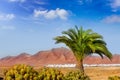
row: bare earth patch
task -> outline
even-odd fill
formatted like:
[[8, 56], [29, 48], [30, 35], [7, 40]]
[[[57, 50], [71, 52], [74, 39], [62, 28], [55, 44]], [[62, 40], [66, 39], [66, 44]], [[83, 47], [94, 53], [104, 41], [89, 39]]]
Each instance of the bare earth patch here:
[[[120, 67], [85, 67], [85, 74], [89, 76], [91, 80], [108, 80], [108, 77], [111, 76], [120, 76]], [[68, 72], [77, 70], [79, 69], [73, 68], [56, 68], [62, 71], [62, 73], [66, 74]]]
[[111, 76], [116, 76], [114, 75], [120, 76], [120, 67], [85, 67], [85, 72], [91, 79], [92, 80], [108, 80], [108, 77]]

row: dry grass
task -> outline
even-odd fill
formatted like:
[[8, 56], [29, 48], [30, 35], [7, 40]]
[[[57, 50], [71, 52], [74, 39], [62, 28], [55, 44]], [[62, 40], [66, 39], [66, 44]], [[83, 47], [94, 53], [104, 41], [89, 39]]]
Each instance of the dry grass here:
[[[114, 75], [120, 76], [120, 67], [85, 67], [85, 73], [89, 76], [91, 80], [108, 80], [108, 77], [111, 76], [116, 76]], [[70, 71], [79, 70], [75, 68], [57, 68], [60, 70], [65, 74]], [[3, 68], [0, 68], [0, 76], [3, 76]], [[5, 68], [4, 67], [4, 69], [5, 69]]]
[[107, 80], [109, 76], [116, 76], [114, 75], [120, 76], [120, 67], [87, 67], [85, 68], [85, 72], [91, 79], [92, 80]]
[[[120, 76], [120, 67], [85, 67], [85, 73], [89, 76], [91, 80], [108, 80], [108, 77], [111, 76]], [[79, 70], [75, 68], [60, 68], [60, 69], [64, 74], [70, 71]]]

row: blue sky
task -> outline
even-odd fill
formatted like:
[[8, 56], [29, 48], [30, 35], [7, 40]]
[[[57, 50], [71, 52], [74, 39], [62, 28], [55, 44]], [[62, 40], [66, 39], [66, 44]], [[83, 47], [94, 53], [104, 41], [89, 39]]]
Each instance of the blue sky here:
[[0, 57], [3, 57], [11, 55], [18, 55], [19, 53], [26, 52], [32, 54], [34, 54], [39, 51], [44, 50], [48, 50], [54, 48], [61, 47], [65, 47], [65, 45], [61, 44], [55, 44], [55, 41], [52, 39], [56, 36], [62, 35], [61, 34], [61, 32], [70, 28], [72, 28], [76, 25], [80, 27], [81, 25], [85, 29], [92, 29], [93, 31], [103, 35], [104, 39], [107, 43], [108, 48], [113, 54], [120, 53], [120, 36], [119, 38], [120, 32], [120, 0], [0, 0]]

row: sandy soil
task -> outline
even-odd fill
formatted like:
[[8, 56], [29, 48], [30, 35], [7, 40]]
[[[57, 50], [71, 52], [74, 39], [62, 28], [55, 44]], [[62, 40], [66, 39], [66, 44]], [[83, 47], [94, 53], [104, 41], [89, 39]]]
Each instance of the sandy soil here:
[[120, 76], [120, 67], [85, 67], [85, 72], [91, 79], [92, 80], [108, 80], [108, 77], [111, 76], [116, 76], [114, 75]]
[[[108, 80], [108, 77], [111, 76], [120, 76], [120, 67], [85, 67], [85, 73], [89, 76], [91, 80]], [[79, 69], [73, 68], [57, 68], [62, 71], [62, 73], [66, 74], [67, 72], [77, 70]], [[0, 76], [3, 76], [3, 68], [0, 68]], [[4, 67], [4, 69], [5, 69], [5, 68]]]
[[[108, 77], [111, 76], [120, 76], [120, 67], [85, 67], [85, 74], [89, 76], [91, 80], [108, 80]], [[67, 72], [77, 70], [79, 69], [73, 68], [61, 68], [60, 71], [61, 69], [62, 73], [66, 74]]]

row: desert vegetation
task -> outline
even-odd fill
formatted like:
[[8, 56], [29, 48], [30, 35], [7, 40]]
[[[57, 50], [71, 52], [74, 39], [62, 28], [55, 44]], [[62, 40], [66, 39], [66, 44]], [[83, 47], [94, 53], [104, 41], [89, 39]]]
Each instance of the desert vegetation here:
[[4, 80], [90, 80], [89, 77], [79, 71], [69, 72], [67, 74], [63, 74], [60, 70], [53, 68], [42, 68], [38, 70], [33, 69], [33, 67], [26, 65], [22, 64], [20, 65], [16, 65], [9, 69], [4, 72]]
[[56, 41], [56, 43], [63, 43], [71, 49], [73, 53], [76, 58], [77, 62], [76, 65], [77, 63], [77, 68], [79, 68], [81, 72], [84, 72], [83, 61], [83, 59], [87, 56], [92, 54], [95, 53], [99, 55], [103, 58], [103, 55], [107, 56], [110, 60], [112, 57], [112, 56], [111, 52], [107, 49], [105, 41], [104, 41], [102, 36], [101, 35], [97, 33], [92, 31], [91, 29], [85, 30], [84, 31], [82, 27], [78, 28], [76, 25], [74, 30], [73, 28], [72, 30], [72, 28], [66, 31], [63, 31], [62, 34], [63, 34], [62, 36], [58, 36], [54, 38]]
[[80, 69], [74, 68], [46, 68], [42, 67], [44, 68], [35, 69], [35, 68], [28, 65], [20, 64], [22, 65], [16, 65], [8, 69], [7, 67], [6, 70], [3, 72], [1, 72], [0, 79], [1, 80], [3, 79], [1, 78], [5, 78], [2, 80], [120, 80], [119, 77], [120, 79], [119, 75], [120, 77], [120, 67], [85, 67], [85, 74], [82, 73], [78, 70]]
[[4, 74], [4, 79], [7, 80], [38, 80], [38, 72], [33, 69], [33, 67], [26, 65], [22, 64], [20, 65], [16, 65], [11, 68], [10, 69], [5, 71]]
[[[106, 44], [101, 35], [89, 29], [87, 30], [83, 30], [83, 27], [79, 28], [76, 26], [75, 25], [75, 29], [70, 29], [67, 31], [63, 31], [62, 34], [63, 34], [62, 36], [58, 36], [53, 39], [56, 40], [56, 43], [63, 43], [70, 48], [74, 55], [77, 61], [76, 66], [78, 67], [76, 68], [70, 68], [70, 70], [67, 70], [67, 68], [63, 69], [57, 68], [51, 68], [43, 67], [45, 68], [35, 69], [35, 68], [28, 65], [23, 64], [17, 65], [15, 65], [9, 69], [5, 70], [4, 73], [3, 79], [6, 80], [94, 80], [98, 79], [93, 78], [93, 76], [95, 73], [92, 75], [90, 74], [93, 72], [97, 72], [92, 69], [91, 68], [91, 72], [88, 68], [88, 72], [87, 70], [84, 70], [83, 63], [84, 58], [89, 55], [93, 54], [97, 54], [101, 56], [102, 59], [105, 56], [109, 58], [110, 60], [112, 57], [112, 56], [111, 52], [107, 49]], [[120, 77], [117, 75], [113, 75], [115, 76], [108, 76], [107, 79], [110, 80], [120, 80]], [[97, 76], [97, 77], [101, 77], [100, 76], [99, 74], [95, 76]], [[100, 73], [99, 71], [98, 73]], [[101, 80], [100, 78], [99, 80]]]
[[118, 76], [111, 76], [113, 77], [108, 77], [108, 80], [120, 80], [120, 77]]

